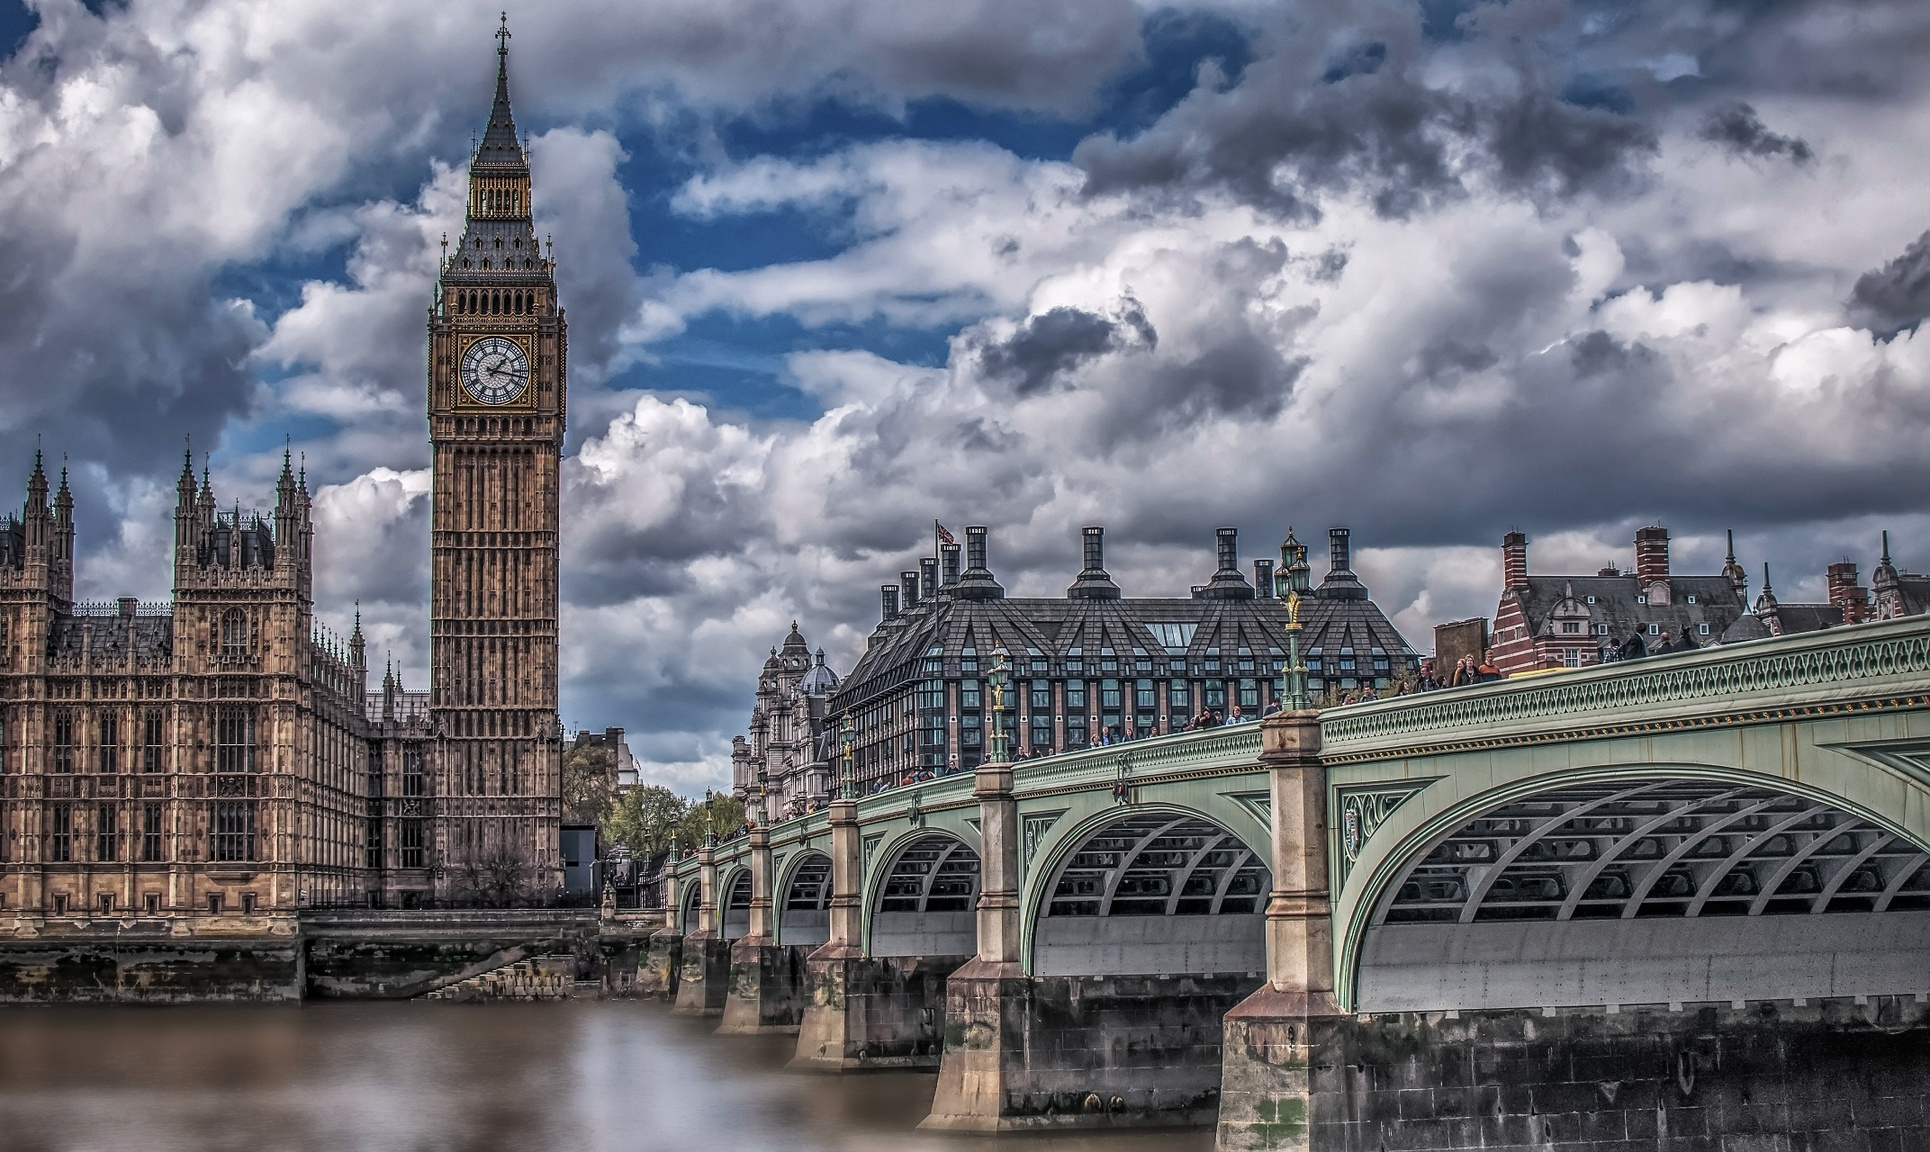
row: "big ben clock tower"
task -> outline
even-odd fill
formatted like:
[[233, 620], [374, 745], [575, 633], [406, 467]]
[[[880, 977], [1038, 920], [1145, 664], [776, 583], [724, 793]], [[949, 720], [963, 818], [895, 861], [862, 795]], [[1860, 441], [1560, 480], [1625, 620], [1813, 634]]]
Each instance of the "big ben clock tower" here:
[[552, 262], [541, 249], [532, 225], [528, 158], [517, 137], [507, 88], [507, 26], [499, 30], [499, 68], [489, 124], [472, 158], [465, 227], [459, 244], [444, 261], [428, 326], [428, 412], [433, 458], [431, 714], [438, 741], [435, 759], [436, 852], [444, 895], [464, 877], [488, 876], [493, 887], [519, 872], [535, 896], [554, 892], [559, 876], [561, 731], [558, 716], [558, 578], [559, 466], [566, 410], [566, 324], [556, 296]]

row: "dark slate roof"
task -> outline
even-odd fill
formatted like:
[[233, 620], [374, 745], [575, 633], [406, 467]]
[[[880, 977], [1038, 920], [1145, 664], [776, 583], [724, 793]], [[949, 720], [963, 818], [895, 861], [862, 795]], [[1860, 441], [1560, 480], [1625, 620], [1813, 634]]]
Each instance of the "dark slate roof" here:
[[[395, 708], [394, 721], [401, 723], [427, 723], [430, 718], [430, 693], [426, 691], [396, 691], [395, 696]], [[364, 710], [368, 720], [380, 724], [384, 719], [383, 712], [384, 704], [383, 693], [370, 691], [364, 698]]]
[[1904, 572], [1896, 574], [1894, 585], [1903, 615], [1916, 615], [1930, 611], [1930, 576]]
[[172, 615], [61, 615], [53, 617], [49, 637], [49, 656], [79, 657], [84, 645], [97, 655], [125, 653], [131, 645], [141, 660], [165, 660], [172, 657]]
[[1783, 635], [1817, 631], [1823, 629], [1842, 626], [1844, 619], [1841, 607], [1830, 604], [1779, 603], [1767, 614], [1774, 619], [1774, 626]]
[[[979, 674], [989, 669], [992, 651], [1002, 644], [1011, 655], [1016, 679], [1040, 675], [1032, 663], [1043, 660], [1045, 677], [1066, 677], [1065, 659], [1076, 654], [1084, 660], [1084, 670], [1070, 676], [1238, 676], [1231, 663], [1245, 653], [1261, 660], [1284, 653], [1287, 645], [1285, 605], [1273, 598], [1123, 598], [1119, 599], [1045, 598], [954, 599], [941, 594], [873, 630], [867, 649], [841, 687], [833, 709], [852, 707], [910, 679], [959, 676], [959, 659], [969, 648], [979, 661]], [[1302, 599], [1303, 649], [1323, 648], [1332, 654], [1347, 646], [1366, 657], [1379, 648], [1396, 668], [1417, 666], [1418, 657], [1378, 607], [1368, 599], [1323, 599], [1311, 596]], [[1210, 654], [1223, 660], [1220, 672], [1204, 673], [1199, 665]], [[1097, 661], [1109, 655], [1122, 662], [1117, 672], [1102, 672]], [[1136, 672], [1130, 662], [1142, 655], [1155, 662], [1151, 672]], [[921, 668], [931, 657], [943, 660], [943, 671], [932, 675]], [[1168, 664], [1183, 659], [1187, 670], [1168, 672]], [[1271, 663], [1266, 662], [1258, 676], [1272, 676]]]
[[1748, 611], [1742, 596], [1727, 576], [1670, 576], [1670, 603], [1666, 605], [1639, 602], [1642, 590], [1633, 574], [1612, 576], [1529, 576], [1525, 588], [1515, 590], [1532, 636], [1557, 635], [1550, 625], [1558, 607], [1571, 596], [1587, 613], [1591, 633], [1595, 625], [1608, 624], [1610, 638], [1619, 641], [1652, 623], [1678, 639], [1686, 630], [1695, 636], [1697, 625], [1708, 623], [1710, 636], [1719, 636]]

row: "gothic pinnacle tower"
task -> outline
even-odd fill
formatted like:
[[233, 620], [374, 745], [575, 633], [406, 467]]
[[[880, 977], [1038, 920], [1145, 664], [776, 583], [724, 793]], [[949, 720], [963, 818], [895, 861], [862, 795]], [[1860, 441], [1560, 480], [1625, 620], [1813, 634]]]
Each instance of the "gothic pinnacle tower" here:
[[447, 875], [467, 865], [519, 866], [535, 896], [555, 890], [558, 863], [561, 739], [558, 711], [558, 581], [559, 464], [566, 409], [566, 325], [556, 297], [553, 262], [541, 251], [532, 225], [529, 162], [517, 135], [508, 88], [508, 30], [499, 28], [496, 88], [486, 130], [472, 156], [465, 229], [445, 260], [428, 320], [428, 413], [433, 450], [432, 655], [431, 712], [438, 738], [435, 779], [436, 854]]

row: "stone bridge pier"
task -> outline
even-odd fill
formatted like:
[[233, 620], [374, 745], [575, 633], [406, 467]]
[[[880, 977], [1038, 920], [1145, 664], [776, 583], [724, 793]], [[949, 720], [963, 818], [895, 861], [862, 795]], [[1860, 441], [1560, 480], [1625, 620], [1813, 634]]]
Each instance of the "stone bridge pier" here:
[[681, 941], [679, 970], [674, 1011], [680, 1014], [704, 1016], [721, 1015], [729, 984], [731, 945], [725, 937], [719, 897], [716, 847], [705, 844], [697, 853], [699, 864], [695, 930], [686, 932]]
[[646, 998], [674, 1000], [681, 961], [682, 928], [680, 921], [682, 905], [679, 882], [673, 867], [666, 867], [664, 871], [663, 924], [647, 937], [639, 964], [635, 989], [638, 995]]
[[1217, 1144], [1221, 1150], [1307, 1149], [1314, 1087], [1308, 1071], [1316, 1036], [1329, 1042], [1344, 1015], [1334, 995], [1332, 972], [1331, 898], [1328, 884], [1327, 779], [1321, 760], [1321, 730], [1317, 711], [1279, 712], [1263, 721], [1261, 762], [1269, 774], [1274, 885], [1266, 907], [1266, 982], [1224, 1017]]
[[867, 943], [864, 868], [856, 800], [840, 798], [829, 806], [831, 886], [824, 942], [805, 959], [802, 1018], [793, 1068], [828, 1070], [937, 1067], [941, 1043], [945, 978], [969, 956], [969, 936], [961, 944], [955, 920], [968, 912], [978, 885], [978, 857], [969, 846], [951, 835], [912, 836], [893, 853], [871, 912], [870, 947]]
[[[749, 830], [749, 901], [745, 935], [730, 944], [727, 986], [719, 1034], [797, 1033], [803, 1011], [804, 973], [798, 949], [780, 944], [774, 931], [772, 859], [768, 818]], [[765, 808], [761, 786], [753, 800], [755, 812]]]
[[922, 1127], [966, 1131], [1026, 1131], [1094, 1127], [1196, 1125], [1212, 1121], [1218, 1092], [1222, 1016], [1257, 984], [1259, 941], [1252, 914], [1264, 869], [1238, 839], [1193, 813], [1138, 810], [1098, 812], [1067, 837], [1057, 867], [1038, 874], [1031, 972], [1023, 961], [1025, 933], [1020, 831], [1011, 764], [978, 768], [975, 782], [983, 839], [983, 890], [977, 905], [977, 954], [945, 981], [943, 1057], [932, 1110]]

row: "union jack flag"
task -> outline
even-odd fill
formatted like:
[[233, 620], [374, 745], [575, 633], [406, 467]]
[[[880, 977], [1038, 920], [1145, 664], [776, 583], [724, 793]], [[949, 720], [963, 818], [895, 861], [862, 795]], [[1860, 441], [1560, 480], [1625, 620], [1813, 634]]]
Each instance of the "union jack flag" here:
[[956, 541], [952, 534], [941, 524], [935, 521], [935, 528], [937, 537], [943, 544], [950, 545], [955, 545]]

